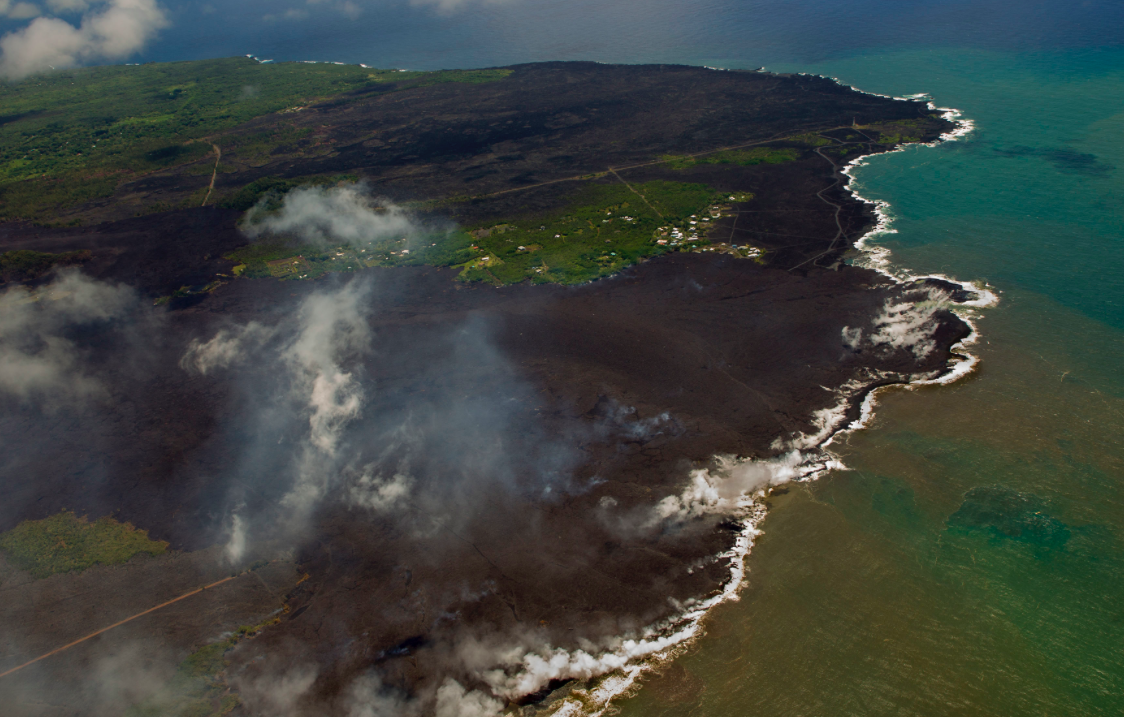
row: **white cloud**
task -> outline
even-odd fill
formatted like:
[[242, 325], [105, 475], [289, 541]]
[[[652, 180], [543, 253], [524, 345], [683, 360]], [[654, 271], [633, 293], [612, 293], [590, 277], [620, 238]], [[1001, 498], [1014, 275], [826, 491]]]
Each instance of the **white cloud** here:
[[50, 10], [55, 13], [76, 12], [80, 12], [88, 9], [89, 3], [84, 0], [47, 0], [47, 5]]
[[[9, 33], [0, 39], [0, 76], [14, 80], [53, 68], [71, 67], [87, 62], [124, 59], [143, 48], [154, 36], [158, 30], [169, 25], [164, 13], [154, 0], [111, 0], [103, 9], [86, 13], [78, 27], [55, 17], [39, 17], [20, 30]], [[62, 0], [69, 10], [77, 7], [73, 0]]]
[[254, 238], [266, 233], [295, 236], [309, 243], [357, 243], [412, 236], [418, 229], [403, 209], [389, 203], [381, 203], [372, 199], [363, 185], [346, 185], [332, 188], [313, 187], [298, 188], [285, 195], [280, 210], [267, 214], [263, 202], [248, 212], [241, 228], [247, 235]]
[[428, 6], [436, 8], [439, 13], [444, 14], [450, 14], [466, 6], [477, 3], [481, 4], [494, 5], [505, 4], [511, 0], [410, 0], [410, 4], [414, 6], [421, 7]]
[[18, 20], [34, 18], [40, 15], [40, 9], [35, 5], [28, 2], [20, 2], [10, 5], [6, 12], [9, 18]]
[[361, 8], [354, 2], [350, 0], [307, 0], [307, 4], [311, 6], [324, 6], [350, 18], [358, 17], [362, 12]]
[[267, 22], [274, 22], [278, 20], [302, 20], [309, 17], [309, 13], [302, 9], [294, 8], [290, 8], [280, 15], [270, 13], [263, 16], [263, 20]]

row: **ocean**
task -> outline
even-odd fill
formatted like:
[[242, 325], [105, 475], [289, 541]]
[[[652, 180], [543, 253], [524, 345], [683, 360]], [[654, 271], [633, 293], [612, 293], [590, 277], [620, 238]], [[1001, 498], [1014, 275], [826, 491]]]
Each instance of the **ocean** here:
[[958, 107], [977, 124], [975, 132], [958, 142], [875, 157], [854, 174], [861, 195], [889, 203], [894, 232], [871, 241], [890, 250], [896, 266], [987, 281], [1001, 291], [1001, 302], [978, 321], [980, 370], [955, 385], [881, 394], [874, 422], [835, 446], [848, 471], [837, 471], [777, 499], [748, 562], [747, 588], [739, 602], [722, 606], [709, 617], [706, 636], [622, 706], [624, 715], [849, 714], [1109, 715], [1124, 712], [1124, 544], [1120, 541], [1124, 518], [1124, 382], [1121, 375], [1124, 261], [1120, 205], [1121, 123], [1124, 118], [1124, 53], [1117, 48], [1077, 48], [1008, 52], [975, 48], [896, 49], [783, 68], [829, 75], [860, 88], [890, 94], [931, 93], [939, 105]]
[[1124, 37], [1124, 6], [1117, 2], [963, 2], [656, 0], [648, 2], [510, 1], [360, 5], [354, 18], [334, 9], [339, 3], [170, 4], [172, 25], [140, 60], [181, 60], [249, 53], [278, 60], [327, 60], [416, 69], [475, 67], [558, 59], [679, 63], [829, 75], [865, 91], [901, 96], [928, 92], [937, 106], [958, 108], [976, 130], [958, 141], [878, 156], [853, 172], [861, 195], [886, 202], [892, 229], [869, 242], [890, 251], [895, 267], [990, 283], [1001, 299], [977, 318], [979, 369], [954, 385], [882, 392], [872, 424], [832, 446], [846, 467], [776, 496], [750, 556], [741, 600], [720, 606], [706, 618], [704, 635], [617, 704], [622, 715], [1115, 715], [1124, 713], [1124, 394]]

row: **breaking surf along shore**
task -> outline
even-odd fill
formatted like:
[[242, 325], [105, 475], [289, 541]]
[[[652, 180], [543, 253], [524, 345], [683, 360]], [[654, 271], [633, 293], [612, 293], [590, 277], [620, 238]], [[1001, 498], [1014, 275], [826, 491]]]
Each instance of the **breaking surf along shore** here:
[[[764, 512], [763, 490], [838, 466], [825, 446], [838, 431], [861, 421], [873, 389], [946, 376], [973, 328], [956, 314], [958, 302], [980, 301], [977, 290], [934, 278], [904, 281], [845, 261], [878, 216], [848, 190], [848, 162], [910, 142], [932, 142], [954, 126], [924, 103], [868, 96], [823, 78], [716, 71], [690, 67], [548, 63], [507, 68], [488, 82], [379, 87], [294, 113], [260, 118], [244, 131], [258, 136], [280, 121], [317, 132], [316, 161], [283, 155], [253, 173], [276, 172], [290, 193], [251, 201], [251, 212], [205, 207], [104, 222], [95, 228], [0, 227], [5, 247], [37, 252], [88, 251], [81, 266], [37, 291], [115, 297], [112, 326], [68, 361], [110, 401], [80, 402], [67, 426], [29, 411], [5, 411], [2, 426], [68, 449], [19, 454], [40, 481], [9, 481], [9, 521], [101, 504], [178, 550], [220, 544], [234, 568], [292, 553], [302, 579], [286, 598], [285, 618], [227, 651], [226, 685], [239, 693], [246, 712], [357, 714], [374, 703], [404, 714], [454, 715], [465, 704], [482, 714], [598, 711], [651, 662], [669, 658], [695, 634], [707, 609], [738, 594], [747, 553]], [[93, 319], [65, 304], [19, 295], [20, 331], [78, 338]], [[284, 174], [303, 164], [327, 175], [359, 178], [304, 186]], [[74, 491], [73, 482], [89, 464], [111, 466], [96, 490]], [[178, 192], [174, 171], [158, 182], [161, 192]], [[667, 113], [669, 94], [692, 112]], [[394, 246], [362, 243], [383, 231]]]

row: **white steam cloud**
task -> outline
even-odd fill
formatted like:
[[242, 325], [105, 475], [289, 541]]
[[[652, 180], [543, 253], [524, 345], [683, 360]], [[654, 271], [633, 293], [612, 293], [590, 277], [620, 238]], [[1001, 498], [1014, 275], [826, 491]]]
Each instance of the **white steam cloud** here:
[[845, 346], [852, 351], [859, 351], [862, 341], [862, 328], [843, 327], [842, 332], [842, 339]]
[[691, 471], [688, 483], [681, 493], [664, 498], [654, 508], [653, 522], [672, 521], [683, 521], [709, 514], [730, 514], [745, 506], [745, 501], [756, 492], [767, 487], [782, 484], [805, 475], [807, 463], [805, 456], [795, 450], [773, 459], [740, 461], [730, 457], [718, 457], [714, 469], [698, 469]]
[[107, 322], [124, 315], [136, 302], [135, 293], [127, 287], [91, 280], [74, 269], [63, 273], [48, 286], [34, 291], [21, 287], [11, 288], [0, 296], [0, 391], [24, 401], [43, 400], [47, 405], [99, 394], [103, 389], [95, 379], [85, 374], [79, 365], [80, 353], [77, 345], [65, 336], [68, 331]]
[[435, 717], [496, 717], [502, 713], [503, 702], [475, 690], [469, 692], [458, 682], [448, 677], [436, 694]]
[[420, 717], [419, 705], [397, 692], [386, 687], [376, 673], [368, 673], [354, 680], [347, 688], [344, 701], [347, 717]]
[[275, 328], [264, 326], [256, 322], [251, 322], [242, 327], [221, 330], [211, 339], [205, 342], [195, 339], [190, 342], [187, 350], [180, 363], [181, 367], [204, 375], [217, 369], [225, 369], [245, 357], [251, 349], [261, 346], [272, 338], [276, 332]]
[[237, 563], [241, 561], [245, 554], [247, 545], [247, 529], [246, 522], [241, 515], [235, 514], [232, 518], [230, 533], [227, 543], [224, 549], [227, 560], [232, 563]]
[[359, 415], [362, 399], [362, 389], [355, 377], [340, 367], [341, 358], [349, 353], [364, 352], [369, 348], [370, 335], [363, 304], [367, 294], [366, 285], [353, 281], [335, 293], [314, 295], [305, 300], [298, 313], [299, 335], [282, 355], [295, 377], [295, 390], [307, 396], [311, 445], [323, 454], [334, 455], [342, 427]]
[[378, 512], [385, 512], [395, 507], [408, 497], [414, 481], [407, 471], [401, 468], [388, 478], [374, 472], [374, 465], [368, 465], [349, 490], [348, 496], [352, 504]]
[[[22, 29], [9, 33], [0, 38], [0, 77], [16, 80], [51, 69], [71, 67], [90, 62], [121, 60], [141, 50], [168, 22], [163, 11], [154, 0], [110, 0], [104, 8], [84, 14], [78, 27], [56, 17], [39, 17]], [[58, 12], [85, 10], [87, 3], [75, 0], [53, 0], [50, 6]], [[10, 16], [28, 3], [18, 3], [7, 10]]]
[[[947, 292], [934, 287], [926, 287], [910, 291], [898, 300], [886, 299], [880, 312], [873, 321], [872, 331], [866, 339], [866, 344], [875, 347], [909, 350], [919, 360], [927, 357], [935, 348], [934, 334], [939, 326], [938, 314], [949, 307], [952, 302]], [[860, 351], [865, 341], [862, 328], [843, 327], [842, 340], [844, 346], [854, 352]]]
[[11, 19], [16, 20], [28, 19], [36, 17], [40, 14], [40, 10], [35, 4], [28, 2], [12, 2], [9, 0], [0, 0], [0, 16], [5, 16]]
[[640, 660], [662, 653], [683, 642], [696, 632], [696, 627], [688, 621], [670, 621], [644, 629], [643, 635], [633, 638], [613, 638], [600, 647], [590, 643], [583, 648], [570, 651], [545, 645], [530, 647], [526, 644], [499, 645], [464, 640], [458, 651], [466, 666], [473, 669], [495, 695], [513, 699], [537, 692], [553, 681], [573, 679], [586, 680], [626, 668]]
[[920, 300], [914, 301], [908, 300], [897, 302], [887, 299], [880, 314], [874, 321], [875, 332], [869, 338], [870, 344], [909, 350], [919, 359], [925, 359], [936, 347], [934, 335], [939, 325], [936, 319], [939, 312], [947, 308], [950, 303], [948, 294], [938, 289], [931, 288], [920, 292]]
[[265, 234], [293, 235], [306, 242], [319, 244], [346, 243], [354, 244], [408, 237], [416, 233], [416, 225], [403, 209], [389, 202], [381, 202], [372, 198], [363, 185], [345, 185], [330, 188], [308, 187], [295, 189], [285, 195], [279, 210], [269, 213], [261, 202], [248, 212], [241, 229], [253, 239]]
[[235, 682], [239, 697], [246, 706], [250, 714], [274, 717], [297, 717], [304, 714], [299, 708], [300, 701], [308, 692], [318, 675], [318, 671], [315, 667], [306, 665], [293, 668], [280, 674], [268, 673], [250, 677], [236, 677]]
[[[371, 340], [366, 303], [370, 284], [354, 280], [338, 290], [314, 294], [303, 301], [295, 315], [296, 332], [284, 337], [280, 326], [270, 327], [254, 322], [235, 328], [223, 328], [208, 340], [191, 340], [179, 364], [188, 372], [204, 374], [260, 358], [264, 349], [269, 346], [287, 384], [283, 398], [295, 405], [307, 422], [307, 432], [297, 450], [292, 486], [281, 500], [300, 524], [331, 487], [340, 467], [339, 444], [347, 424], [360, 416], [364, 395], [358, 376], [343, 364], [369, 351]], [[397, 475], [389, 480], [370, 472], [361, 476], [352, 497], [357, 503], [373, 509], [385, 509], [406, 496], [411, 485], [407, 475]], [[225, 552], [229, 560], [238, 562], [247, 550], [249, 528], [244, 518], [234, 515]]]

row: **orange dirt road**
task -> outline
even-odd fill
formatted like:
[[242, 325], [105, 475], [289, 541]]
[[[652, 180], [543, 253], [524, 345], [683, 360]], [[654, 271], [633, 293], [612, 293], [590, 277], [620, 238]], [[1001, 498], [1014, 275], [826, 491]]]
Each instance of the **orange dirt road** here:
[[0, 678], [7, 676], [44, 659], [61, 652], [119, 626], [199, 593], [227, 582], [239, 576], [229, 576], [220, 580], [189, 592], [129, 617], [53, 650], [25, 663], [1, 673]]

